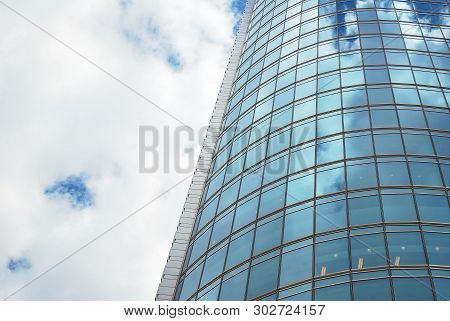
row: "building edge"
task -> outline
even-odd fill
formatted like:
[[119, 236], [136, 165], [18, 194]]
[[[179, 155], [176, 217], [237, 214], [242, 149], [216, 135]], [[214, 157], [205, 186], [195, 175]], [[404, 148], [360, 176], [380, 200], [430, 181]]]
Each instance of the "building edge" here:
[[176, 289], [192, 232], [200, 203], [203, 190], [212, 161], [213, 156], [223, 118], [232, 89], [232, 85], [238, 68], [253, 10], [255, 0], [247, 0], [240, 24], [221, 86], [204, 140], [203, 144], [183, 208], [178, 225], [158, 289], [155, 298], [156, 301], [169, 301], [174, 300]]

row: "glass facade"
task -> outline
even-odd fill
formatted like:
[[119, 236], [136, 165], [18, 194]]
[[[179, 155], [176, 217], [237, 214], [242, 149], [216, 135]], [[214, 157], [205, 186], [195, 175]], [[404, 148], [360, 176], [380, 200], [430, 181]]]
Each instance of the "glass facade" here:
[[448, 300], [450, 296], [450, 216], [448, 188], [450, 181], [450, 57], [449, 53], [450, 19], [449, 2], [444, 0], [393, 1], [389, 0], [256, 0], [251, 15], [251, 20], [208, 176], [176, 291], [175, 300]]

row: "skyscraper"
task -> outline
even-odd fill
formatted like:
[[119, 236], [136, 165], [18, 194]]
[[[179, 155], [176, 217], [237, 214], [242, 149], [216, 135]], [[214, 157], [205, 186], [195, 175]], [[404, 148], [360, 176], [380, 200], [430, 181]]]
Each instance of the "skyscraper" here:
[[450, 213], [448, 197], [450, 180], [450, 72], [449, 38], [450, 34], [449, 3], [444, 0], [249, 0], [244, 14], [205, 143], [157, 296], [159, 300], [448, 300], [450, 296]]

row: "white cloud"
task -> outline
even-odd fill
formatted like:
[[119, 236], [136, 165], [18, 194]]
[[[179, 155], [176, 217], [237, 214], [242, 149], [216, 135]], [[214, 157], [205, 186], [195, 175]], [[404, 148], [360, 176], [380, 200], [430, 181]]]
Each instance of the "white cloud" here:
[[[183, 178], [187, 174], [168, 173], [138, 174], [138, 126], [143, 125], [174, 126], [178, 123], [6, 8], [0, 5], [0, 26], [2, 30], [0, 41], [0, 147], [2, 151], [0, 193], [0, 298], [6, 296]], [[9, 4], [60, 39], [196, 129], [208, 123], [232, 45], [233, 15], [226, 0], [163, 1], [130, 1], [126, 9], [117, 1], [88, 1], [64, 2], [53, 0], [34, 2], [17, 0]], [[59, 300], [153, 300], [189, 184], [188, 180], [132, 218], [18, 293], [12, 299]], [[68, 204], [46, 198], [42, 191], [57, 180], [82, 173], [89, 173], [88, 187], [95, 193], [95, 206], [81, 211], [74, 210]], [[12, 272], [6, 268], [10, 259], [26, 257], [31, 263], [31, 269]], [[178, 55], [182, 65], [180, 70], [173, 70], [166, 60], [169, 53]], [[140, 38], [139, 43], [131, 41], [124, 35], [126, 30]], [[148, 32], [149, 21], [159, 30], [156, 36]]]

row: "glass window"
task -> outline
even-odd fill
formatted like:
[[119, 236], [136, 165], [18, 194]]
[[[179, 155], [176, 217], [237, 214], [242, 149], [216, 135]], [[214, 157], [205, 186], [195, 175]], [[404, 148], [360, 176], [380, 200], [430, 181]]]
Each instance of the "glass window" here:
[[254, 242], [254, 246], [253, 255], [256, 255], [265, 251], [273, 247], [277, 246], [281, 243], [282, 225], [282, 218], [279, 218], [260, 226], [256, 227], [256, 233]]
[[251, 267], [249, 279], [247, 299], [253, 299], [259, 296], [276, 288], [277, 287], [277, 283], [279, 264], [279, 256], [276, 257], [259, 264], [255, 265]]
[[229, 234], [231, 230], [232, 221], [233, 217], [233, 212], [230, 212], [214, 224], [209, 247], [210, 247], [216, 244], [217, 242], [221, 240]]
[[261, 194], [261, 198], [258, 215], [260, 217], [277, 210], [283, 207], [285, 198], [286, 188], [284, 184], [283, 184], [265, 192]]
[[415, 88], [395, 87], [393, 88], [394, 94], [394, 96], [397, 104], [410, 104], [419, 105], [421, 104], [419, 98], [417, 91]]
[[417, 216], [413, 197], [409, 194], [404, 195], [382, 195], [382, 201], [385, 219], [386, 222], [399, 222], [416, 221], [418, 220]]
[[227, 247], [224, 247], [206, 259], [202, 276], [200, 287], [204, 285], [210, 281], [215, 277], [222, 273], [226, 257]]
[[412, 110], [399, 110], [400, 123], [402, 127], [423, 128], [427, 128], [424, 115], [422, 111]]
[[342, 72], [342, 85], [343, 87], [350, 86], [361, 85], [365, 83], [363, 70], [359, 69], [355, 69], [357, 70], [346, 71], [348, 72]]
[[420, 233], [416, 232], [409, 232], [405, 233], [388, 233], [388, 244], [390, 259], [390, 264], [395, 266], [410, 265], [417, 265], [426, 264], [423, 249]]
[[356, 270], [356, 269], [360, 269], [378, 266], [383, 266], [387, 265], [387, 259], [385, 247], [385, 243], [383, 234], [373, 234], [371, 235], [367, 235], [357, 236], [351, 237], [352, 268]]
[[181, 302], [186, 300], [198, 289], [198, 285], [200, 278], [202, 270], [202, 265], [200, 265], [194, 269], [189, 275], [187, 275], [183, 282], [182, 289], [178, 298]]
[[404, 134], [403, 136], [405, 145], [406, 153], [409, 154], [432, 155], [434, 155], [434, 152], [430, 137], [429, 136], [421, 135], [416, 135]]
[[397, 116], [395, 110], [382, 110], [374, 109], [376, 110], [371, 110], [372, 122], [373, 127], [377, 128], [390, 127], [398, 127], [399, 125], [398, 126]]
[[320, 288], [315, 290], [315, 300], [318, 301], [349, 301], [350, 299], [350, 290], [349, 285], [350, 284], [346, 283], [344, 284], [334, 285], [332, 286]]
[[318, 101], [317, 103], [318, 105], [317, 110], [318, 108], [318, 113], [321, 113], [340, 108], [341, 106], [341, 98], [339, 90], [338, 92], [323, 94], [318, 96]]
[[376, 172], [374, 164], [362, 164], [360, 165], [353, 165], [347, 167], [347, 179], [348, 189], [356, 189], [377, 186]]
[[392, 300], [389, 281], [388, 279], [378, 279], [374, 280], [354, 282], [353, 284], [354, 300], [357, 301], [388, 301]]
[[395, 301], [429, 301], [433, 300], [433, 296], [430, 282], [428, 278], [394, 278], [393, 282], [395, 297]]
[[316, 196], [318, 196], [337, 192], [345, 190], [345, 181], [344, 168], [336, 168], [333, 169], [317, 173], [316, 178], [317, 182], [316, 189]]
[[291, 214], [286, 215], [285, 219], [284, 230], [283, 236], [284, 238], [283, 242], [285, 243], [313, 234], [313, 208], [312, 207], [300, 210], [299, 210]]
[[362, 157], [369, 156], [374, 154], [372, 140], [371, 136], [365, 135], [367, 136], [347, 137], [345, 140], [346, 158]]
[[316, 206], [316, 233], [320, 233], [325, 231], [339, 229], [347, 226], [346, 208], [346, 204], [344, 200], [333, 202], [330, 203], [322, 204]]
[[220, 301], [241, 301], [245, 299], [245, 293], [246, 287], [242, 285], [247, 284], [247, 279], [248, 271], [246, 270], [230, 278], [222, 283], [220, 294]]
[[316, 244], [315, 251], [315, 276], [321, 276], [341, 271], [349, 270], [348, 253], [348, 249], [347, 238], [330, 241]]
[[226, 208], [233, 203], [237, 199], [239, 188], [239, 184], [240, 182], [238, 181], [226, 189], [226, 190], [222, 192], [218, 208], [218, 210], [216, 211], [220, 212], [224, 209]]
[[235, 216], [234, 221], [233, 232], [253, 221], [256, 219], [258, 205], [259, 197], [255, 197], [249, 201], [237, 207]]
[[335, 140], [326, 142], [319, 142], [317, 145], [317, 164], [322, 164], [342, 159], [343, 157], [343, 143], [342, 139], [337, 139], [339, 140]]
[[293, 283], [303, 280], [308, 279], [312, 277], [312, 246], [302, 248], [286, 253], [282, 255], [281, 267], [280, 278], [280, 286], [284, 286]]
[[368, 88], [368, 95], [370, 104], [374, 105], [379, 104], [393, 104], [394, 102], [393, 96], [392, 93], [392, 89], [389, 87], [376, 86], [376, 87], [372, 86]]
[[437, 222], [450, 223], [450, 208], [446, 196], [426, 195], [416, 195], [416, 199], [420, 215], [421, 220], [426, 221], [433, 222]]
[[211, 228], [209, 228], [204, 232], [194, 241], [189, 259], [189, 264], [190, 264], [200, 257], [207, 250], [210, 236], [211, 234]]
[[389, 68], [389, 72], [391, 79], [393, 83], [402, 83], [413, 84], [415, 83], [412, 71], [408, 68]]
[[435, 265], [450, 266], [450, 239], [449, 234], [431, 233], [424, 233], [424, 237], [428, 255], [430, 265]]
[[439, 113], [426, 111], [426, 117], [427, 117], [430, 128], [434, 129], [450, 131], [450, 114], [448, 113]]
[[337, 133], [342, 132], [342, 121], [341, 116], [339, 113], [338, 115], [330, 116], [332, 117], [321, 118], [317, 120], [317, 137], [331, 135]]
[[361, 111], [359, 112], [345, 113], [344, 116], [344, 127], [346, 131], [356, 130], [370, 128], [369, 115], [368, 111]]
[[388, 72], [386, 68], [367, 68], [369, 69], [365, 69], [365, 73], [366, 79], [367, 84], [386, 83], [389, 83], [389, 76]]
[[378, 196], [367, 196], [369, 197], [353, 198], [348, 200], [350, 221], [350, 225], [360, 225], [376, 223], [382, 221], [381, 217], [381, 213]]
[[263, 169], [259, 168], [258, 169], [252, 172], [251, 172], [242, 178], [242, 183], [240, 188], [239, 197], [243, 197], [242, 196], [247, 194], [252, 191], [261, 186], [261, 182], [263, 177], [263, 175], [261, 171]]
[[401, 162], [394, 162], [390, 163], [379, 163], [378, 165], [380, 181], [380, 184], [389, 186], [392, 185], [410, 185], [410, 182], [407, 169], [406, 164]]
[[253, 241], [253, 235], [254, 235], [253, 231], [248, 232], [242, 236], [230, 242], [228, 253], [227, 256], [226, 269], [227, 269], [249, 258], [251, 254], [252, 245]]
[[287, 195], [286, 206], [299, 202], [300, 202], [313, 197], [314, 195], [314, 175], [308, 175], [308, 176], [297, 178], [299, 179], [292, 180], [288, 182], [288, 190]]
[[403, 147], [401, 138], [400, 134], [385, 134], [381, 135], [374, 135], [375, 146], [376, 152], [378, 155], [389, 154], [403, 154]]
[[438, 165], [433, 163], [419, 163], [411, 162], [410, 165], [411, 175], [413, 182], [413, 184], [418, 185], [442, 186], [442, 183], [438, 167]]
[[442, 301], [448, 301], [450, 297], [450, 279], [438, 278], [434, 278], [433, 281], [434, 283], [437, 300]]

